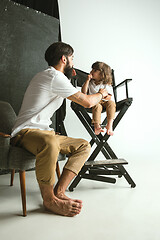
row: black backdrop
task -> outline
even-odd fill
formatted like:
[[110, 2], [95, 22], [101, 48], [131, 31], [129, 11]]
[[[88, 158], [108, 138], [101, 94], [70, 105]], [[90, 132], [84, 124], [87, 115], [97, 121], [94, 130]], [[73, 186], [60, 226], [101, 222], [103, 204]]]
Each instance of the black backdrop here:
[[[59, 21], [60, 22], [60, 18], [58, 2], [57, 0], [12, 0], [12, 1], [17, 3], [22, 4], [28, 7], [44, 13], [53, 17], [57, 18]], [[66, 114], [66, 100], [64, 100], [62, 106], [57, 110], [56, 115], [56, 131], [64, 135], [67, 135], [64, 125], [64, 121]], [[84, 72], [78, 69], [76, 69], [77, 76], [76, 77], [78, 84], [78, 86], [82, 86], [82, 84], [86, 79], [87, 73]], [[59, 41], [61, 41], [61, 34], [60, 23], [59, 25]], [[71, 82], [74, 82], [74, 78], [73, 76], [73, 81]]]
[[[17, 0], [13, 1], [5, 0], [0, 0], [0, 33], [1, 31], [0, 46], [0, 100], [9, 102], [17, 113], [18, 113], [25, 90], [30, 80], [38, 71], [42, 71], [47, 65], [44, 59], [44, 53], [47, 47], [54, 41], [61, 41], [58, 5], [57, 0]], [[62, 134], [66, 134], [63, 122], [66, 112], [65, 99], [62, 107], [54, 115], [52, 119], [54, 129]], [[2, 171], [0, 168], [0, 174], [7, 173], [7, 171]], [[29, 7], [27, 11], [26, 6]]]
[[[59, 19], [59, 9], [57, 0], [11, 0], [14, 2], [24, 5], [28, 7], [44, 13], [48, 15], [52, 16], [58, 19]], [[59, 39], [61, 42], [61, 33], [59, 30]]]
[[[57, 18], [60, 22], [58, 2], [57, 0], [11, 0], [14, 2], [24, 5], [28, 7], [44, 13], [51, 16]], [[64, 121], [66, 114], [66, 100], [64, 100], [62, 106], [57, 110], [56, 115], [56, 131], [64, 135], [67, 135], [64, 125]], [[60, 24], [59, 27], [59, 41], [61, 41], [61, 35]]]

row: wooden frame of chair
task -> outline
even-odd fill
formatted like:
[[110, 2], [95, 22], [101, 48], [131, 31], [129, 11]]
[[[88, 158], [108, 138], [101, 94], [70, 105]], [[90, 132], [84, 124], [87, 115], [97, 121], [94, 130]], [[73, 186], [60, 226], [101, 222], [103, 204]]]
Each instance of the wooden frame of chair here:
[[[19, 175], [20, 183], [21, 193], [22, 205], [23, 215], [24, 217], [27, 216], [26, 203], [26, 183], [25, 172], [27, 171], [23, 170], [19, 170]], [[15, 169], [12, 169], [11, 171], [11, 175], [10, 186], [13, 186], [14, 177], [15, 173]], [[56, 168], [57, 178], [59, 179], [61, 174], [60, 173], [60, 169], [58, 161], [57, 160]]]

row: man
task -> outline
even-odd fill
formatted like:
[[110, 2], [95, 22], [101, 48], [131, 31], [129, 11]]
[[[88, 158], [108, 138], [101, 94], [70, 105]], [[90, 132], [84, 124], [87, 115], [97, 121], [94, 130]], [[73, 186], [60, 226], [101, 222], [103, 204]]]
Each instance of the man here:
[[[23, 102], [14, 127], [12, 133], [12, 143], [18, 146], [25, 148], [36, 156], [36, 176], [41, 192], [45, 208], [54, 213], [66, 216], [74, 216], [80, 213], [82, 206], [82, 201], [68, 198], [65, 194], [65, 190], [71, 181], [78, 173], [81, 169], [89, 154], [90, 150], [90, 146], [88, 142], [82, 139], [77, 139], [55, 134], [54, 130], [49, 127], [51, 123], [50, 119], [55, 111], [61, 106], [64, 98], [67, 98], [85, 107], [89, 108], [95, 105], [104, 97], [108, 95], [107, 91], [101, 88], [98, 94], [87, 95], [80, 92], [74, 87], [73, 87], [68, 79], [73, 74], [73, 48], [69, 45], [62, 42], [55, 42], [46, 50], [45, 59], [48, 63], [49, 67], [42, 72], [37, 74], [32, 80], [29, 85], [24, 96]], [[69, 155], [68, 161], [64, 167], [62, 174], [54, 189], [56, 163], [59, 152]]]

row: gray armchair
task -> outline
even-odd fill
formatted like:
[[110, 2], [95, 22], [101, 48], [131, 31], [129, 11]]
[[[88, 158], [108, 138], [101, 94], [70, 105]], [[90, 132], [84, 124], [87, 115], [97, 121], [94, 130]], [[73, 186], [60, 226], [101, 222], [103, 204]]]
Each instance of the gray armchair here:
[[[22, 148], [13, 146], [10, 145], [10, 136], [12, 128], [15, 122], [16, 116], [16, 115], [13, 109], [9, 103], [2, 101], [0, 101], [0, 169], [4, 169], [11, 170], [11, 181], [10, 185], [13, 186], [14, 174], [16, 169], [19, 173], [21, 190], [22, 204], [23, 212], [23, 216], [27, 216], [26, 209], [26, 198], [25, 179], [25, 171], [28, 170], [34, 169], [35, 165], [35, 157], [33, 154]], [[60, 177], [60, 172], [58, 162], [57, 160], [57, 168], [56, 170], [58, 178]], [[59, 156], [58, 160], [64, 160], [65, 156], [61, 154], [59, 154]]]

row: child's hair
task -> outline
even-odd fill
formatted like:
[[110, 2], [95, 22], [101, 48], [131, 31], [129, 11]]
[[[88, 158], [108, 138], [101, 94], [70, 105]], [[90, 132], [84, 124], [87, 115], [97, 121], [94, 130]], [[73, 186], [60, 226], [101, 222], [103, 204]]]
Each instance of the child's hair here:
[[101, 81], [103, 84], [107, 84], [111, 85], [112, 83], [112, 72], [111, 67], [107, 65], [107, 64], [103, 62], [98, 62], [98, 61], [92, 64], [92, 69], [97, 70], [99, 70], [101, 73]]

